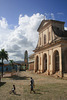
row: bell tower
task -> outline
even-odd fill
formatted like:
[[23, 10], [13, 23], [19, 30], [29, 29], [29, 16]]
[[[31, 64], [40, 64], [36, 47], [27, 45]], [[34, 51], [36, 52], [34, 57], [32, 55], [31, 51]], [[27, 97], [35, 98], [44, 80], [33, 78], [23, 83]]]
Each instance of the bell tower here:
[[26, 69], [28, 69], [28, 51], [26, 50], [24, 54], [24, 61]]

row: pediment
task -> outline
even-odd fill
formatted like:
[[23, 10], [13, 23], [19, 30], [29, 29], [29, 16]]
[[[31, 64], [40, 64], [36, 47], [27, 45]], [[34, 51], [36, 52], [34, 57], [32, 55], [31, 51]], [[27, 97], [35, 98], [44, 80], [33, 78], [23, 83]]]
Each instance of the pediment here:
[[44, 26], [49, 22], [46, 22], [42, 25]]
[[48, 24], [49, 20], [43, 20], [40, 25], [37, 31], [38, 31], [47, 24]]

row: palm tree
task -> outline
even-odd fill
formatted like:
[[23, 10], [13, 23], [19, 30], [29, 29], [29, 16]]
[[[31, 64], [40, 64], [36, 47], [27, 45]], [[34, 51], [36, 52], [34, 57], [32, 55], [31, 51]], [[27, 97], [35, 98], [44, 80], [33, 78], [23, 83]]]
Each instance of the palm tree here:
[[8, 60], [11, 62], [9, 63], [13, 68], [14, 70], [14, 61], [12, 60]]
[[11, 70], [12, 70], [11, 74], [12, 76], [15, 69], [14, 68], [14, 63], [16, 63], [12, 60], [8, 60], [11, 61], [9, 63], [12, 68]]
[[1, 49], [0, 54], [0, 58], [2, 61], [2, 78], [3, 76], [3, 62], [5, 58], [8, 62], [8, 55], [7, 51], [6, 51], [3, 49]]

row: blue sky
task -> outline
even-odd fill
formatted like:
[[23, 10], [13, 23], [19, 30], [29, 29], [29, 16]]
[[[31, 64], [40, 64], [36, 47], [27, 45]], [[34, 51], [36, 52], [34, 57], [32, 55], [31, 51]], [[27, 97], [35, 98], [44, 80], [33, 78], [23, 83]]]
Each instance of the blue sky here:
[[8, 51], [9, 55], [9, 59], [18, 60], [23, 60], [24, 55], [24, 51], [27, 50], [28, 50], [29, 55], [32, 54], [32, 50], [35, 49], [35, 48], [37, 44], [38, 38], [38, 34], [37, 29], [39, 26], [41, 22], [44, 18], [44, 15], [46, 19], [51, 19], [56, 20], [63, 21], [65, 22], [65, 26], [67, 30], [67, 0], [0, 0], [0, 49], [4, 48], [4, 49]]
[[6, 18], [7, 19], [9, 24], [14, 24], [15, 26], [18, 22], [18, 17], [21, 13], [23, 15], [28, 14], [26, 15], [31, 16], [32, 14], [41, 13], [39, 14], [44, 14], [45, 16], [45, 13], [53, 13], [54, 14], [56, 19], [58, 20], [62, 20], [66, 22], [66, 26], [67, 24], [67, 10], [66, 12], [67, 8], [67, 0], [0, 0], [0, 18], [2, 16]]

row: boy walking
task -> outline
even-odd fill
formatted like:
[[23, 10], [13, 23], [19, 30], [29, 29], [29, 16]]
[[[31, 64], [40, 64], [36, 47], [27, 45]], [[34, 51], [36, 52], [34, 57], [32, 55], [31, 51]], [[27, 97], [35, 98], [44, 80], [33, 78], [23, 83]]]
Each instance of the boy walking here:
[[31, 86], [30, 94], [33, 90], [34, 94], [35, 92], [33, 88], [34, 86], [34, 81], [32, 77], [31, 78], [30, 84], [31, 82], [30, 86]]

